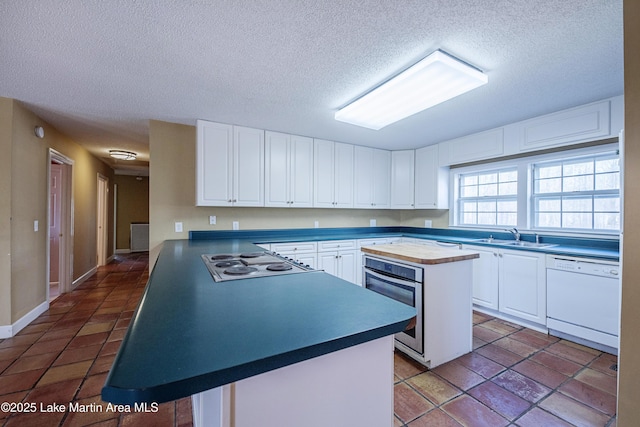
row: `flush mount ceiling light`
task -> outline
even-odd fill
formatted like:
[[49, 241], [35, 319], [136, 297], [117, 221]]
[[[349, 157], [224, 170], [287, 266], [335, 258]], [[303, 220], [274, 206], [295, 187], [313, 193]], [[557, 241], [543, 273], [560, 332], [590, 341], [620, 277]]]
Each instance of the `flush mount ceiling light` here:
[[137, 155], [136, 153], [122, 150], [110, 150], [109, 153], [110, 156], [116, 159], [123, 160], [134, 160], [136, 159]]
[[438, 50], [422, 60], [343, 108], [335, 113], [335, 119], [344, 122], [376, 130], [469, 91], [487, 83], [489, 78], [479, 70], [459, 60], [440, 50]]

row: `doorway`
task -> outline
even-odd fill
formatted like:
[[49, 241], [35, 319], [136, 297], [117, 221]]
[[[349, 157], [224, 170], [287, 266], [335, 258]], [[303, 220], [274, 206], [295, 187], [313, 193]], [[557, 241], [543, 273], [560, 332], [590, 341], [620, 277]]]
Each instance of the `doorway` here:
[[98, 174], [97, 189], [97, 266], [101, 266], [106, 265], [107, 261], [108, 225], [108, 178]]
[[71, 289], [72, 271], [72, 220], [73, 216], [72, 197], [72, 160], [61, 154], [51, 149], [49, 153], [49, 167], [48, 234], [49, 241], [48, 252], [49, 267], [48, 274], [47, 300], [51, 301], [61, 294], [67, 292]]

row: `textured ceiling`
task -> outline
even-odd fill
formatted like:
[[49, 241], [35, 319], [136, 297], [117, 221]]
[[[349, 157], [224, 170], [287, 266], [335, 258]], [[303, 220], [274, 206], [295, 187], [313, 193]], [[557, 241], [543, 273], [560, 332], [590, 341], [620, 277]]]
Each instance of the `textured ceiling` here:
[[[0, 2], [0, 96], [17, 99], [41, 117], [103, 159], [111, 147], [139, 152], [142, 166], [148, 159], [148, 121], [152, 119], [193, 125], [198, 118], [381, 148], [402, 149], [419, 147], [623, 93], [622, 0], [425, 0], [407, 1], [325, 0], [131, 1], [119, 0], [25, 0]], [[483, 87], [375, 132], [333, 120], [334, 111], [439, 48], [485, 71], [490, 81]], [[122, 161], [112, 166], [124, 170]]]

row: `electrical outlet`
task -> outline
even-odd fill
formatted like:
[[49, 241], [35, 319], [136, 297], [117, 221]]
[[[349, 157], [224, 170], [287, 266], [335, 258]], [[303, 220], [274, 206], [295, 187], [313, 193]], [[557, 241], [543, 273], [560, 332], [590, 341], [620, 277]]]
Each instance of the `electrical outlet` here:
[[39, 222], [38, 220], [34, 220], [34, 232], [37, 232], [39, 229]]
[[233, 230], [239, 230], [239, 221], [233, 221], [232, 226]]
[[209, 224], [212, 225], [216, 225], [216, 223], [217, 219], [215, 215], [211, 215], [210, 217], [209, 215]]
[[370, 227], [376, 227], [376, 219], [370, 219]]
[[181, 222], [175, 222], [174, 228], [175, 226], [175, 232], [178, 233], [182, 232], [183, 230], [183, 223]]
[[319, 228], [319, 221], [314, 221], [314, 228]]
[[424, 223], [425, 228], [431, 228], [432, 226], [432, 220], [425, 220]]

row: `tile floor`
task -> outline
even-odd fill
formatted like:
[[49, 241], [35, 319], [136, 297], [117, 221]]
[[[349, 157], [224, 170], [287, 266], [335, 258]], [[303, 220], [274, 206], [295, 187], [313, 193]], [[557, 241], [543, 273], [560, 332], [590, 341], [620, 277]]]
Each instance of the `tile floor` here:
[[550, 336], [475, 312], [473, 319], [474, 352], [429, 371], [397, 351], [395, 355], [395, 426], [419, 427], [424, 426], [465, 426], [482, 427], [518, 426], [522, 427], [587, 426], [610, 427], [616, 425], [617, 372], [612, 367], [617, 365], [617, 357], [609, 354]]
[[[609, 368], [618, 361], [614, 356], [552, 337], [474, 312], [474, 352], [429, 371], [399, 353], [395, 354], [395, 425], [412, 427], [429, 426], [518, 426], [522, 427], [583, 426], [615, 426], [616, 392], [616, 372]], [[69, 412], [40, 412], [40, 405], [77, 403], [89, 408], [105, 405], [100, 399], [100, 391], [148, 278], [148, 253], [139, 253], [118, 257], [73, 291], [56, 298], [49, 309], [14, 337], [0, 341], [0, 402], [36, 403], [38, 410], [33, 413], [9, 413], [0, 411], [0, 426], [62, 426], [188, 426], [192, 424], [190, 399], [184, 399], [159, 405], [157, 413]]]

